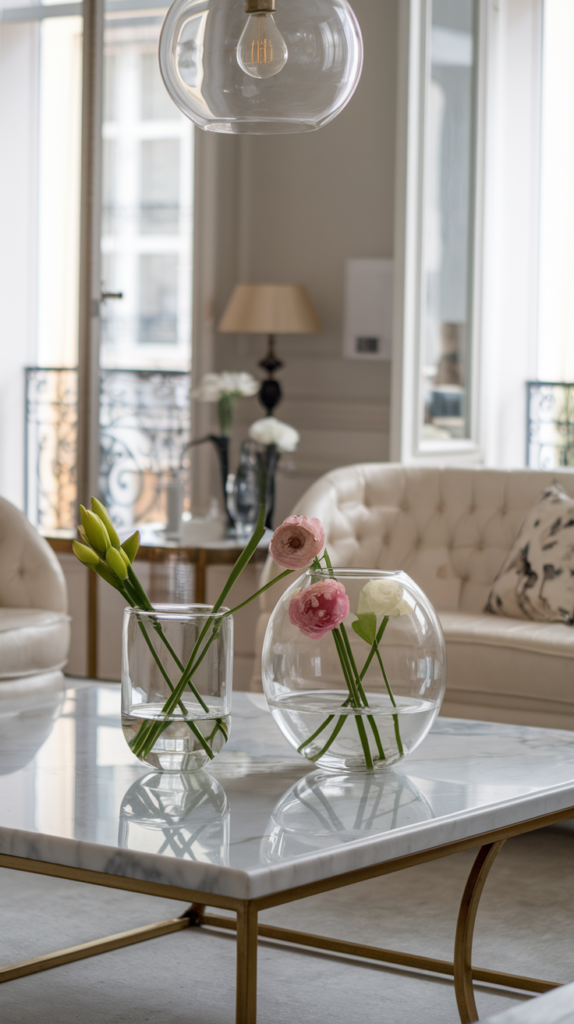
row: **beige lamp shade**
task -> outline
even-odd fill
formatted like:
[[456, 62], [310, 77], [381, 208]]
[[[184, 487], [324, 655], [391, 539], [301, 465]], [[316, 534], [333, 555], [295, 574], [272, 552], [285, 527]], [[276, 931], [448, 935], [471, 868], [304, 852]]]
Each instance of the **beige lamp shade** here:
[[258, 285], [237, 285], [234, 289], [220, 322], [218, 330], [224, 333], [297, 334], [316, 334], [321, 332], [321, 325], [307, 292], [303, 286], [289, 285], [260, 284]]

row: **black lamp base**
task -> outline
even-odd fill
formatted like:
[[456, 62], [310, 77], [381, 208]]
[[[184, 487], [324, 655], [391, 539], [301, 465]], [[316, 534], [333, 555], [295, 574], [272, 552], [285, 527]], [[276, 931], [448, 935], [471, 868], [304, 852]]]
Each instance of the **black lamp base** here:
[[274, 346], [274, 336], [269, 334], [267, 352], [265, 358], [257, 364], [268, 373], [267, 379], [262, 382], [258, 397], [261, 403], [267, 410], [267, 415], [272, 415], [275, 407], [281, 399], [282, 393], [279, 382], [274, 379], [274, 373], [283, 366], [282, 362], [276, 357]]

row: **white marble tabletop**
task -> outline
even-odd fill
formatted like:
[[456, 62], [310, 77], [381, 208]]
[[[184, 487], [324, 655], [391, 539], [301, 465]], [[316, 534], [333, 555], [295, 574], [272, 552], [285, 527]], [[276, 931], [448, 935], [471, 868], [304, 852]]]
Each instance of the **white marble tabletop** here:
[[409, 759], [377, 776], [328, 775], [294, 753], [278, 731], [260, 694], [234, 694], [231, 741], [207, 772], [180, 775], [158, 774], [138, 762], [128, 749], [121, 730], [119, 685], [88, 685], [27, 701], [0, 699], [0, 853], [154, 881], [242, 899], [253, 898], [476, 835], [574, 805], [574, 733], [439, 718], [426, 740]]
[[574, 983], [532, 999], [525, 1003], [507, 1010], [502, 1013], [483, 1021], [483, 1024], [574, 1024]]

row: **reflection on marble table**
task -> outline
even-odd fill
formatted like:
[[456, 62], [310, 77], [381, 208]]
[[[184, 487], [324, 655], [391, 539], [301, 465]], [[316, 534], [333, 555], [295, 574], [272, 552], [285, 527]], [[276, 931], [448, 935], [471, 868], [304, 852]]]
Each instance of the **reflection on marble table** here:
[[470, 837], [574, 805], [574, 733], [440, 718], [414, 756], [376, 777], [327, 775], [293, 752], [279, 732], [260, 694], [234, 694], [230, 743], [208, 771], [177, 777], [150, 772], [131, 753], [121, 733], [119, 686], [97, 685], [68, 689], [57, 706], [45, 709], [45, 729], [28, 730], [27, 716], [35, 713], [31, 705], [8, 709], [0, 765], [0, 849], [2, 853], [159, 882], [242, 899], [257, 897]]

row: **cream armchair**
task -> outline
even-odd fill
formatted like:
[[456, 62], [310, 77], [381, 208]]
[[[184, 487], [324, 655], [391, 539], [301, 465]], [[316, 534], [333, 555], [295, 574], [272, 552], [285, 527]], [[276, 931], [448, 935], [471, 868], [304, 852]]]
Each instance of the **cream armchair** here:
[[[439, 613], [447, 645], [448, 673], [443, 714], [468, 718], [574, 729], [574, 626], [497, 617], [484, 611], [491, 585], [513, 543], [528, 510], [554, 480], [574, 498], [574, 473], [454, 468], [419, 468], [386, 463], [357, 465], [337, 469], [318, 480], [299, 501], [293, 513], [320, 518], [325, 526], [328, 547], [334, 566], [403, 569], [423, 588]], [[275, 588], [263, 595], [255, 649], [260, 653], [268, 617], [278, 596]], [[279, 571], [268, 558], [261, 582], [266, 582]], [[261, 686], [260, 671], [253, 679], [253, 689]]]
[[20, 511], [4, 499], [0, 498], [0, 698], [52, 691], [62, 687], [62, 669], [66, 663], [70, 639], [70, 621], [67, 612], [67, 594], [63, 574], [55, 554]]

